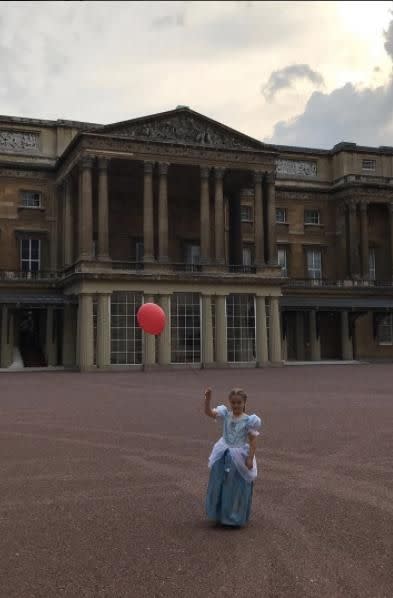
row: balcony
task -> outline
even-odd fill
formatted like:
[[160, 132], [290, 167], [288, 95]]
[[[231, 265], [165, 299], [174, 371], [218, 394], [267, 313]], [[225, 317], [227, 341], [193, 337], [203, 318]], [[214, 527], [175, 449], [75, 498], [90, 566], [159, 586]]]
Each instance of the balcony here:
[[41, 282], [54, 281], [58, 279], [61, 274], [57, 271], [31, 271], [9, 270], [0, 270], [0, 282]]
[[340, 280], [318, 279], [296, 279], [292, 278], [286, 280], [284, 287], [290, 289], [308, 289], [317, 288], [346, 289], [359, 288], [363, 289], [374, 288], [393, 288], [393, 280], [386, 280], [350, 279]]

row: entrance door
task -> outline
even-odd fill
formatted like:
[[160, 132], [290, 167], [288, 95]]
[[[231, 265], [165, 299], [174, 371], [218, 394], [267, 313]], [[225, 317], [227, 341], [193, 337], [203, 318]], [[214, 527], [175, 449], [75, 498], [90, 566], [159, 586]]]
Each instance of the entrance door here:
[[320, 312], [320, 328], [321, 350], [321, 358], [328, 360], [337, 360], [341, 359], [341, 327], [340, 312]]
[[19, 348], [25, 367], [44, 367], [47, 365], [45, 360], [44, 353], [42, 349], [42, 324], [45, 320], [45, 311], [40, 309], [33, 309], [29, 310], [20, 310], [18, 314], [19, 318], [18, 326]]

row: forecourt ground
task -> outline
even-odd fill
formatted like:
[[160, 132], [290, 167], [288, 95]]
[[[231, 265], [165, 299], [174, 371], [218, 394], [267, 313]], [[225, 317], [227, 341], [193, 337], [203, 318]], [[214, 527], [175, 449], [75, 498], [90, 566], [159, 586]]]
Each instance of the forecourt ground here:
[[[0, 374], [0, 598], [196, 597], [376, 598], [393, 597], [393, 365], [353, 365], [274, 368], [261, 370], [135, 372], [99, 374], [48, 373]], [[219, 426], [201, 413], [204, 386], [213, 386], [215, 404], [224, 402], [227, 391], [236, 384], [249, 391], [249, 411], [260, 414], [266, 424], [258, 448], [259, 477], [255, 487], [252, 521], [246, 530], [216, 529], [205, 521], [203, 504], [208, 474], [207, 459], [212, 444], [219, 434]]]

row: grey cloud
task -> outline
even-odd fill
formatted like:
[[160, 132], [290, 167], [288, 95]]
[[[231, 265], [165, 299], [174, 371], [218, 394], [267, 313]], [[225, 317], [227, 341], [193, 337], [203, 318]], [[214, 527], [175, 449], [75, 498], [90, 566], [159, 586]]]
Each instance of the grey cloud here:
[[278, 92], [284, 89], [291, 87], [296, 80], [303, 79], [308, 80], [316, 86], [319, 87], [324, 85], [324, 81], [322, 75], [306, 64], [293, 64], [272, 72], [266, 84], [262, 88], [262, 93], [267, 101], [271, 101]]
[[[387, 83], [376, 88], [359, 88], [349, 83], [326, 94], [319, 92], [314, 92], [307, 103], [303, 113], [288, 121], [281, 121], [275, 124], [273, 134], [268, 140], [274, 143], [286, 145], [308, 146], [328, 148], [343, 140], [374, 146], [381, 145], [393, 145], [393, 72]], [[384, 32], [385, 42], [385, 49], [393, 61], [393, 19], [389, 25], [388, 30]]]

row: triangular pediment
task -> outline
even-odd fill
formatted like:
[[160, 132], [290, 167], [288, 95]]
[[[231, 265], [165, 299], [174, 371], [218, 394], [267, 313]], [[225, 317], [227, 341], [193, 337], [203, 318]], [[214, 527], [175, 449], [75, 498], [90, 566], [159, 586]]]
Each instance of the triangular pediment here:
[[191, 145], [214, 148], [256, 151], [265, 149], [264, 144], [213, 120], [187, 108], [179, 108], [175, 110], [104, 126], [99, 128], [95, 132], [123, 138], [156, 142], [177, 143], [183, 145]]

